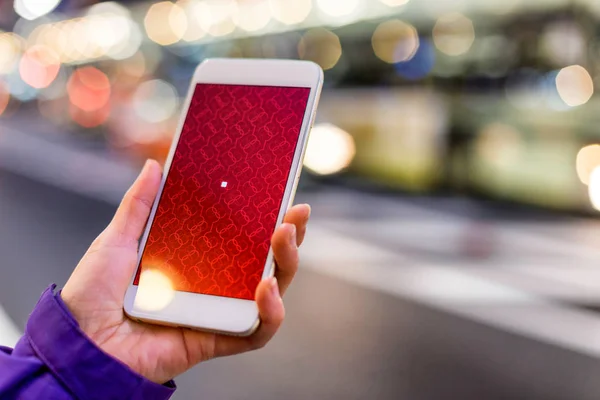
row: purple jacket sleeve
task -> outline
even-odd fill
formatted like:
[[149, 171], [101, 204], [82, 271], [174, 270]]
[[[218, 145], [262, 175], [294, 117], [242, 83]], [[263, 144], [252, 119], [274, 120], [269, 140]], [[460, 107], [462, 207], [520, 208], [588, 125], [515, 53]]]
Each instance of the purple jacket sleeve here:
[[28, 320], [24, 336], [18, 342], [14, 350], [0, 347], [0, 399], [44, 399], [61, 400], [80, 399], [91, 400], [128, 399], [160, 400], [170, 398], [176, 388], [173, 382], [161, 385], [152, 382], [131, 370], [125, 365], [102, 351], [83, 333], [58, 294], [54, 293], [55, 285], [51, 285], [43, 294]]

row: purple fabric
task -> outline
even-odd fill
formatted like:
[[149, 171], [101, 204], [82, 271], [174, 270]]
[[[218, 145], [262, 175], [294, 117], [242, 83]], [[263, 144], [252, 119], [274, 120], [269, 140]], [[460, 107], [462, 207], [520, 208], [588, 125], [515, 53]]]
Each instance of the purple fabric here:
[[152, 382], [131, 370], [124, 364], [100, 350], [81, 330], [59, 295], [54, 293], [55, 285], [52, 285], [44, 292], [29, 318], [24, 336], [19, 340], [14, 350], [0, 346], [0, 399], [82, 399], [91, 400], [128, 399], [160, 400], [170, 398], [176, 388], [173, 382], [161, 385]]

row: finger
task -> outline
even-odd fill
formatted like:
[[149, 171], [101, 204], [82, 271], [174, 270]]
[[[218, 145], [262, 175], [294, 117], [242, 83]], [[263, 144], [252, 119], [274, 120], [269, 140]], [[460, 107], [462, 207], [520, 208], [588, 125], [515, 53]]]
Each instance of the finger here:
[[282, 294], [284, 294], [296, 273], [298, 268], [299, 261], [298, 248], [296, 242], [296, 227], [294, 224], [284, 223], [276, 230], [272, 237], [271, 244], [274, 256], [277, 266], [275, 271], [275, 275], [279, 282], [279, 288]]
[[137, 179], [126, 193], [113, 219], [105, 231], [107, 242], [121, 246], [131, 246], [136, 247], [139, 239], [147, 222], [152, 206], [160, 185], [161, 175], [161, 169], [159, 164], [153, 160], [148, 160]]
[[243, 338], [217, 335], [215, 345], [215, 357], [226, 356], [240, 353], [264, 347], [272, 338], [278, 330], [284, 320], [285, 314], [285, 308], [279, 290], [279, 286], [276, 278], [270, 278], [260, 282], [257, 288], [256, 295], [256, 300], [261, 322], [259, 327], [255, 333], [248, 337]]
[[293, 224], [296, 226], [297, 234], [297, 245], [300, 246], [304, 239], [306, 231], [308, 221], [310, 217], [311, 211], [310, 205], [306, 204], [301, 204], [293, 207], [287, 212], [284, 218], [284, 222]]

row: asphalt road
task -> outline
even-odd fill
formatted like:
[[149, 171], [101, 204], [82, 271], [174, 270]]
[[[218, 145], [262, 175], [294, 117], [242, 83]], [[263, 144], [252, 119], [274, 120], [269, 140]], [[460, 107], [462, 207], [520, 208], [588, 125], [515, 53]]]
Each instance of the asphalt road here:
[[[468, 273], [480, 278], [491, 271], [506, 271], [503, 262], [515, 257], [502, 239], [472, 240], [473, 236], [495, 237], [502, 233], [501, 228], [481, 228], [477, 221], [466, 224], [477, 228], [465, 228], [464, 219], [445, 221], [431, 215], [449, 207], [435, 203], [420, 211], [408, 202], [333, 191], [300, 194], [299, 201], [310, 200], [314, 206], [313, 227], [303, 254], [303, 262], [297, 280], [286, 296], [288, 318], [276, 339], [262, 351], [204, 363], [179, 378], [176, 399], [367, 399], [583, 399], [597, 398], [600, 393], [600, 363], [593, 339], [600, 330], [578, 328], [595, 325], [596, 313], [558, 308], [569, 315], [550, 317], [552, 331], [578, 317], [574, 331], [592, 331], [588, 337], [545, 336], [524, 323], [540, 315], [548, 315], [551, 306], [526, 302], [514, 292], [498, 291], [499, 286], [483, 286], [475, 281], [447, 275], [476, 264], [485, 267]], [[0, 303], [18, 328], [22, 328], [41, 291], [52, 281], [62, 285], [93, 238], [109, 220], [116, 205], [66, 191], [8, 172], [0, 172]], [[549, 290], [539, 285], [530, 290], [513, 270], [511, 287], [527, 292]], [[422, 285], [422, 272], [428, 271], [425, 282], [433, 284], [427, 277], [445, 276], [441, 290]], [[540, 253], [531, 249], [535, 244], [547, 248], [545, 244], [532, 241], [520, 256], [540, 259]], [[450, 244], [436, 240], [436, 232], [446, 232], [446, 238], [453, 238]], [[368, 280], [366, 276], [382, 276], [391, 272], [396, 279]], [[580, 303], [595, 304], [593, 295]], [[536, 306], [529, 317], [522, 310]], [[571, 247], [563, 249], [568, 260]], [[439, 275], [442, 261], [445, 275]], [[402, 220], [407, 228], [398, 230]], [[558, 299], [551, 304], [570, 301]], [[560, 253], [552, 256], [560, 261]]]

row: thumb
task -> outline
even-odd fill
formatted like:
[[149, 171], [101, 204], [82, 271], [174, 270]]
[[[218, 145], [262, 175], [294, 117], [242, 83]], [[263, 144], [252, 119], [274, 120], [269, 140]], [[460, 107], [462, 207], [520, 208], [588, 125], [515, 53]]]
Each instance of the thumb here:
[[159, 164], [153, 160], [148, 160], [144, 166], [140, 174], [136, 180], [125, 195], [111, 222], [104, 233], [104, 240], [111, 245], [137, 247], [138, 241], [146, 224], [154, 201], [159, 189], [161, 178], [161, 169]]

